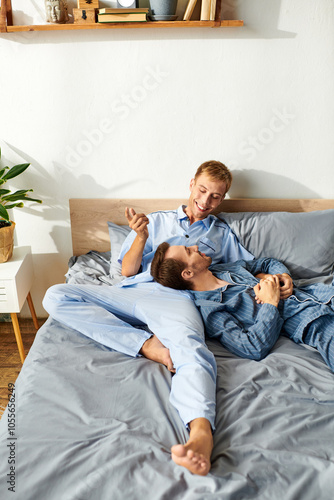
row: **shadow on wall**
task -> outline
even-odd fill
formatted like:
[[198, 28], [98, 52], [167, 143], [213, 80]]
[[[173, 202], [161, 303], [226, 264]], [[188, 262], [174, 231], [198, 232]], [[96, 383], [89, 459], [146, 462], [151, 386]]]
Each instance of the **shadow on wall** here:
[[229, 194], [230, 198], [273, 198], [273, 191], [275, 193], [274, 198], [291, 199], [295, 198], [302, 199], [306, 199], [319, 198], [319, 194], [301, 183], [281, 175], [254, 169], [249, 169], [245, 170], [233, 170], [233, 182]]
[[[28, 32], [0, 35], [0, 38], [24, 44], [48, 44], [73, 43], [75, 37], [75, 42], [83, 42], [120, 41], [164, 40], [211, 39], [269, 39], [294, 38], [297, 33], [280, 30], [278, 26], [282, 7], [282, 0], [222, 0], [222, 20], [233, 20], [240, 19], [244, 20], [244, 27], [236, 28], [212, 29], [152, 29], [135, 29], [131, 30], [123, 29], [112, 30], [112, 35], [109, 30], [86, 30], [54, 32], [46, 31], [34, 35]], [[28, 24], [33, 22], [23, 17], [21, 12], [17, 19], [22, 23]], [[19, 24], [15, 19], [15, 10], [14, 13], [14, 23]], [[187, 4], [185, 0], [184, 11]], [[179, 14], [182, 9], [178, 8]]]
[[222, 18], [227, 20], [232, 19], [244, 19], [244, 27], [239, 31], [236, 38], [255, 39], [269, 39], [294, 38], [296, 33], [280, 30], [278, 27], [283, 6], [282, 0], [222, 0]]
[[[6, 146], [6, 150], [10, 149], [26, 162], [31, 163], [31, 167], [27, 171], [24, 179], [17, 181], [15, 187], [19, 189], [32, 186], [34, 190], [33, 195], [43, 200], [42, 205], [31, 204], [19, 209], [21, 211], [30, 215], [41, 217], [46, 221], [51, 222], [61, 222], [63, 225], [54, 225], [50, 234], [59, 252], [72, 255], [70, 226], [69, 203], [69, 198], [119, 198], [119, 194], [125, 188], [137, 185], [146, 180], [142, 178], [133, 178], [127, 182], [113, 184], [112, 188], [107, 188], [97, 182], [92, 175], [86, 174], [81, 174], [79, 168], [72, 168], [53, 161], [54, 171], [50, 173], [39, 163], [33, 158], [17, 148], [8, 143], [4, 143]], [[114, 165], [110, 165], [111, 170]], [[13, 213], [14, 219], [15, 221], [15, 213]], [[22, 186], [18, 183], [21, 182]]]
[[[69, 214], [68, 203], [69, 198], [81, 197], [86, 198], [103, 197], [113, 197], [113, 193], [118, 197], [117, 193], [125, 187], [138, 184], [142, 179], [138, 178], [134, 178], [130, 181], [116, 184], [111, 188], [107, 188], [97, 182], [93, 176], [88, 174], [80, 174], [80, 167], [74, 168], [64, 166], [57, 162], [53, 162], [54, 169], [53, 173], [49, 173], [44, 167], [33, 158], [9, 143], [5, 145], [27, 162], [31, 162], [31, 167], [27, 172], [24, 179], [20, 180], [26, 185], [33, 186], [34, 190], [34, 195], [38, 196], [43, 200], [43, 204], [38, 206], [38, 211], [33, 209], [33, 205], [22, 208], [21, 210], [33, 215], [38, 215], [42, 210], [43, 219], [49, 221], [63, 221], [67, 219]], [[20, 188], [18, 181], [16, 186]], [[114, 166], [110, 164], [110, 169]]]

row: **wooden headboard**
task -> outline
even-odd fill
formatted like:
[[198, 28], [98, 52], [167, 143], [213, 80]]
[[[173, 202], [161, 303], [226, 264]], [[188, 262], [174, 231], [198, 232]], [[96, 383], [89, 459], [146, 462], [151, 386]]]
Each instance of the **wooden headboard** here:
[[[148, 213], [160, 210], [170, 210], [175, 209], [181, 204], [187, 204], [188, 199], [69, 199], [73, 255], [79, 255], [84, 254], [91, 250], [95, 250], [103, 252], [110, 250], [110, 245], [107, 221], [111, 221], [117, 224], [128, 224], [124, 212], [126, 206], [134, 208], [137, 213]], [[316, 199], [225, 199], [215, 212], [277, 212], [281, 211], [294, 212], [305, 212], [330, 209], [334, 209], [334, 200]]]

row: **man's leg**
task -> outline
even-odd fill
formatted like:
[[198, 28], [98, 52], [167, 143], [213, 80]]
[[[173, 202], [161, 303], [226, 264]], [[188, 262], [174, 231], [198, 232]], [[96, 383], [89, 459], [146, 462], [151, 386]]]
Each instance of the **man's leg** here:
[[198, 418], [189, 423], [190, 433], [188, 442], [184, 445], [181, 444], [175, 445], [171, 448], [172, 458], [175, 463], [184, 467], [191, 471], [192, 473], [200, 475], [207, 475], [211, 467], [211, 455], [213, 447], [213, 442], [211, 426], [209, 421], [204, 418]]
[[192, 300], [178, 292], [161, 287], [156, 287], [154, 283], [146, 283], [124, 288], [89, 285], [55, 285], [48, 290], [43, 301], [43, 305], [48, 313], [55, 319], [79, 331], [90, 338], [120, 352], [133, 356], [137, 355], [151, 335], [147, 331], [135, 328], [128, 323], [148, 325], [150, 329], [170, 352], [176, 373], [172, 380], [171, 402], [178, 410], [183, 421], [187, 424], [196, 418], [208, 418], [213, 429], [215, 416], [215, 396], [216, 366], [213, 354], [206, 347], [204, 339], [204, 327], [199, 313]]
[[119, 352], [133, 356], [140, 354], [156, 362], [163, 364], [172, 372], [174, 371], [169, 351], [156, 337], [144, 330], [130, 326], [131, 323], [137, 325], [141, 322], [131, 314], [135, 301], [140, 297], [140, 292], [129, 287], [124, 288], [89, 285], [73, 285], [63, 284], [53, 286], [47, 291], [43, 301], [44, 308], [53, 318], [79, 331], [83, 334]]
[[[135, 356], [150, 336], [146, 331], [136, 329], [124, 322], [130, 321], [136, 324], [147, 324], [157, 337], [170, 351], [176, 372], [172, 379], [170, 402], [177, 409], [185, 425], [189, 424], [191, 436], [185, 446], [196, 458], [199, 454], [208, 459], [208, 448], [201, 444], [201, 435], [208, 439], [208, 430], [204, 431], [193, 422], [207, 421], [210, 428], [214, 430], [216, 366], [213, 354], [207, 348], [204, 341], [204, 327], [199, 313], [192, 300], [175, 291], [156, 287], [154, 283], [147, 283], [121, 289], [116, 287], [100, 287], [92, 285], [57, 285], [48, 290], [43, 305], [52, 317], [103, 344], [124, 353]], [[181, 456], [177, 459], [180, 447], [173, 450], [174, 461], [181, 459], [182, 464], [187, 467], [188, 460]], [[202, 474], [210, 465], [200, 466]]]
[[184, 423], [188, 426], [190, 433], [189, 439], [186, 444], [180, 444], [173, 446], [171, 450], [173, 459], [176, 463], [185, 467], [194, 473], [203, 475], [207, 474], [211, 466], [210, 459], [213, 444], [212, 437], [215, 419], [216, 365], [214, 357], [205, 344], [203, 323], [200, 315], [192, 300], [185, 294], [161, 287], [151, 295], [144, 295], [136, 304], [136, 316], [148, 325], [163, 344], [169, 349], [176, 372], [172, 379], [170, 401], [178, 411]]
[[125, 294], [121, 288], [92, 285], [73, 285], [63, 284], [51, 286], [47, 291], [43, 301], [43, 307], [53, 318], [64, 324], [77, 330], [86, 336], [110, 348], [131, 356], [137, 356], [143, 345], [152, 335], [143, 329], [136, 328], [132, 325], [144, 325], [132, 314], [134, 301], [138, 298], [138, 292], [134, 296], [128, 288]]
[[332, 372], [334, 372], [334, 314], [330, 312], [330, 314], [322, 316], [311, 322], [303, 336], [303, 342], [308, 345], [316, 348]]

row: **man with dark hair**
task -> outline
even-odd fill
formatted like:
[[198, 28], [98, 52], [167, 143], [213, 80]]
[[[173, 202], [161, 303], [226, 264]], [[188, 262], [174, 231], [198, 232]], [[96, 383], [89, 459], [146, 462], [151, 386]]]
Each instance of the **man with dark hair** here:
[[296, 343], [305, 344], [316, 348], [330, 369], [334, 372], [334, 287], [318, 284], [293, 289], [292, 281], [288, 269], [280, 262], [274, 259], [266, 259], [211, 265], [211, 258], [200, 252], [197, 247], [171, 246], [163, 242], [158, 248], [152, 263], [151, 272], [156, 281], [172, 288], [189, 290], [203, 318], [207, 335], [220, 341], [223, 346], [233, 353], [245, 358], [260, 360], [268, 354], [282, 332]]

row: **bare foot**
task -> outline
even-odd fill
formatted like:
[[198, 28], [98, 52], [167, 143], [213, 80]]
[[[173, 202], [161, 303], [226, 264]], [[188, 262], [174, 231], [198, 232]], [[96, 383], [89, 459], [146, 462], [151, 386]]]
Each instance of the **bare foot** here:
[[211, 467], [211, 463], [209, 459], [202, 454], [195, 452], [191, 449], [187, 449], [185, 445], [178, 444], [171, 448], [172, 454], [172, 458], [175, 463], [186, 468], [194, 474], [201, 475], [207, 475]]
[[190, 422], [190, 434], [188, 442], [184, 445], [180, 444], [174, 445], [171, 449], [172, 458], [175, 463], [186, 468], [194, 474], [201, 475], [207, 475], [211, 467], [211, 454], [213, 446], [213, 441], [211, 429], [211, 426], [208, 420], [204, 418], [198, 418]]
[[170, 372], [175, 373], [175, 369], [174, 369], [172, 360], [170, 356], [170, 352], [168, 348], [165, 347], [155, 335], [151, 336], [143, 345], [140, 352], [143, 356], [149, 359], [162, 364], [166, 366]]

